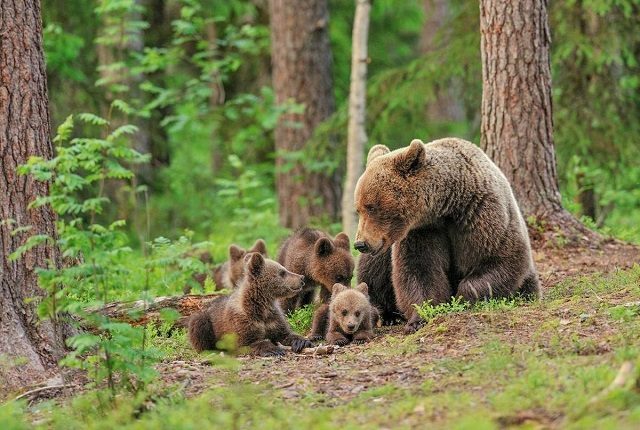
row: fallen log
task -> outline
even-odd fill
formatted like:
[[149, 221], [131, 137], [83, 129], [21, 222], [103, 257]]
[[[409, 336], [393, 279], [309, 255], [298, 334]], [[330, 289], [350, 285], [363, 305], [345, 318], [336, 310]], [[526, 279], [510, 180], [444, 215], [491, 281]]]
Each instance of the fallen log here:
[[127, 322], [134, 326], [146, 324], [152, 322], [162, 322], [161, 310], [172, 308], [179, 312], [180, 316], [174, 324], [174, 328], [179, 328], [186, 327], [187, 321], [190, 315], [207, 308], [212, 301], [225, 294], [218, 292], [210, 294], [198, 295], [168, 296], [155, 298], [151, 301], [140, 300], [128, 302], [116, 302], [108, 303], [98, 309], [87, 309], [88, 312], [97, 312], [112, 319]]

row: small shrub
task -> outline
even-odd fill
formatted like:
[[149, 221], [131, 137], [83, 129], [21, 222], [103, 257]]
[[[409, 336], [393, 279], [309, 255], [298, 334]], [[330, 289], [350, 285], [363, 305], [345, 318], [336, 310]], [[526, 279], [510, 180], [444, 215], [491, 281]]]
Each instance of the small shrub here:
[[312, 303], [301, 308], [297, 309], [290, 313], [287, 317], [293, 331], [299, 334], [303, 335], [309, 331], [311, 327], [314, 311], [314, 307]]

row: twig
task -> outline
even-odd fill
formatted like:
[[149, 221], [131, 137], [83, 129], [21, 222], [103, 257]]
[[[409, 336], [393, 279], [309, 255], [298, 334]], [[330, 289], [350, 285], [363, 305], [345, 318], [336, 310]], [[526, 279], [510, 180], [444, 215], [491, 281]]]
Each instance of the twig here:
[[625, 361], [621, 366], [616, 376], [610, 385], [602, 391], [597, 395], [592, 398], [589, 403], [592, 404], [598, 401], [606, 396], [613, 391], [617, 389], [621, 389], [628, 385], [631, 380], [632, 382], [635, 378], [635, 368], [634, 364], [630, 361]]
[[[310, 355], [314, 356], [321, 355], [330, 355], [335, 351], [336, 347], [333, 345], [320, 345], [316, 347], [305, 348], [297, 354], [306, 355]], [[283, 348], [287, 350], [291, 350], [291, 346], [283, 346]]]
[[66, 384], [63, 384], [59, 385], [55, 385], [40, 387], [26, 392], [18, 396], [14, 399], [14, 401], [18, 401], [19, 400], [44, 391], [56, 389], [60, 389], [69, 388], [73, 386], [74, 385]]

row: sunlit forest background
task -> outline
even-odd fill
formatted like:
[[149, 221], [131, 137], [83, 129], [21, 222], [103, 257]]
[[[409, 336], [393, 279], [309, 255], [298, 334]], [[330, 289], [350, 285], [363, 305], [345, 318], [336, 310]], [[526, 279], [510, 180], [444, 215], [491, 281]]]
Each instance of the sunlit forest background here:
[[[263, 236], [271, 246], [288, 232], [278, 223], [275, 172], [274, 128], [281, 113], [305, 108], [295, 104], [276, 106], [271, 80], [270, 35], [267, 1], [255, 0], [103, 0], [97, 3], [81, 0], [43, 1], [44, 34], [51, 112], [54, 128], [72, 114], [90, 112], [110, 120], [113, 127], [131, 123], [138, 131], [124, 135], [132, 148], [150, 156], [148, 162], [134, 165], [136, 191], [115, 180], [107, 185], [106, 193], [112, 201], [98, 217], [127, 220], [126, 232], [134, 242], [160, 236], [174, 239], [188, 232], [194, 240], [210, 240], [215, 258], [224, 259], [228, 242], [244, 243]], [[554, 122], [559, 176], [565, 206], [588, 223], [618, 238], [640, 241], [640, 171], [637, 167], [640, 144], [640, 46], [639, 17], [633, 1], [587, 0], [550, 3]], [[426, 141], [445, 136], [459, 136], [479, 143], [481, 76], [478, 3], [470, 0], [435, 2], [445, 9], [426, 15], [431, 0], [377, 0], [370, 19], [367, 129], [370, 145], [382, 143], [394, 148], [404, 146], [415, 136]], [[335, 113], [318, 127], [302, 152], [287, 155], [292, 162], [303, 159], [309, 168], [344, 175], [353, 2], [329, 1]], [[96, 126], [75, 121], [74, 136], [100, 134]], [[315, 219], [315, 224], [336, 231], [340, 228], [335, 219]], [[338, 150], [328, 149], [329, 142], [336, 142]]]
[[[0, 428], [175, 428], [194, 427], [249, 428], [421, 427], [427, 422], [450, 428], [500, 428], [532, 425], [547, 428], [633, 428], [640, 420], [640, 111], [640, 0], [482, 0], [313, 0], [0, 0], [0, 173], [0, 254], [0, 402]], [[374, 144], [402, 149], [417, 137], [426, 142], [453, 135], [483, 146], [509, 179], [529, 227], [533, 257], [543, 291], [539, 300], [494, 296], [473, 305], [453, 296], [448, 303], [413, 303], [424, 327], [408, 334], [401, 326], [376, 327], [371, 343], [336, 347], [324, 343], [277, 358], [234, 358], [245, 352], [230, 334], [215, 345], [221, 351], [197, 353], [185, 330], [189, 318], [227, 294], [244, 299], [251, 280], [234, 289], [217, 276], [243, 257], [252, 244], [265, 240], [269, 258], [276, 259], [283, 240], [299, 227], [312, 226], [334, 236], [347, 231], [355, 276], [340, 279], [361, 282], [361, 256], [354, 250], [353, 202], [341, 203], [360, 173], [353, 168]], [[285, 315], [292, 331], [307, 337], [315, 312], [328, 303], [310, 303]], [[347, 133], [360, 103], [350, 81], [366, 89], [366, 148], [358, 148], [363, 133]], [[380, 300], [395, 307], [394, 280], [382, 267], [378, 288], [390, 293]], [[555, 211], [522, 209], [529, 193]], [[547, 17], [551, 36], [551, 87], [548, 70]], [[552, 91], [553, 127], [549, 126], [549, 87]], [[263, 298], [276, 315], [280, 306]], [[521, 83], [536, 81], [529, 94]], [[298, 251], [305, 258], [325, 253]], [[557, 175], [563, 204], [554, 183]]]

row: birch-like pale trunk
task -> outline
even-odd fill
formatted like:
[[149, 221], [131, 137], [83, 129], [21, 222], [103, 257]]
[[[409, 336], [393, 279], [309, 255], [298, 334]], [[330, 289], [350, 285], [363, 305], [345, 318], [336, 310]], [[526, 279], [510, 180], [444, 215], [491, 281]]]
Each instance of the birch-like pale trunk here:
[[363, 171], [364, 161], [364, 151], [367, 140], [365, 127], [366, 107], [366, 81], [368, 57], [367, 45], [371, 4], [369, 0], [357, 0], [352, 37], [352, 58], [350, 87], [347, 156], [347, 171], [342, 203], [342, 217], [343, 229], [350, 237], [354, 236], [357, 224], [354, 201], [354, 194], [357, 181]]

